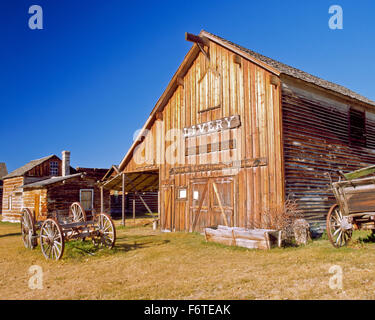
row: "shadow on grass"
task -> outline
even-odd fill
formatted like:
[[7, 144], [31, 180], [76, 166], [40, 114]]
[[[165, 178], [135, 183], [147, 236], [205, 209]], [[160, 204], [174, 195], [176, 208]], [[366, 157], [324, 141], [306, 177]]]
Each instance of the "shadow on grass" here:
[[17, 236], [21, 236], [21, 233], [19, 232], [17, 233], [12, 233], [0, 235], [0, 238], [6, 237]]
[[375, 243], [375, 234], [373, 233], [370, 234], [366, 237], [359, 237], [357, 241], [364, 243]]
[[159, 241], [133, 241], [132, 243], [126, 242], [128, 243], [116, 243], [115, 247], [114, 247], [116, 251], [122, 251], [127, 252], [133, 250], [141, 249], [159, 246], [164, 245], [170, 242], [170, 240], [161, 240]]

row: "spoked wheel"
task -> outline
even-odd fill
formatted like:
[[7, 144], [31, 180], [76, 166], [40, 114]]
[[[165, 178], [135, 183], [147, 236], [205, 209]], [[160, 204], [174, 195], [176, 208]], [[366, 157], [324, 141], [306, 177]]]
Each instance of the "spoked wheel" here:
[[37, 240], [34, 236], [36, 235], [36, 231], [32, 214], [30, 210], [26, 208], [24, 208], [22, 212], [21, 221], [21, 229], [22, 239], [25, 247], [29, 249], [34, 249], [37, 245]]
[[115, 243], [116, 239], [116, 232], [114, 224], [110, 216], [104, 213], [100, 213], [97, 217], [97, 229], [98, 235], [95, 237], [93, 237], [93, 243], [96, 245], [101, 245], [107, 247], [107, 248], [112, 249]]
[[347, 242], [351, 239], [352, 235], [352, 225], [348, 222], [347, 217], [343, 215], [338, 205], [336, 204], [331, 207], [327, 216], [326, 225], [328, 237], [333, 246], [337, 248], [341, 247], [347, 244]]
[[69, 215], [72, 218], [73, 222], [77, 222], [86, 221], [87, 218], [86, 215], [85, 211], [81, 204], [79, 202], [73, 202], [70, 208]]
[[62, 257], [64, 250], [64, 238], [62, 230], [60, 226], [55, 219], [48, 219], [44, 221], [41, 227], [40, 236], [40, 243], [42, 252], [46, 259], [58, 260]]

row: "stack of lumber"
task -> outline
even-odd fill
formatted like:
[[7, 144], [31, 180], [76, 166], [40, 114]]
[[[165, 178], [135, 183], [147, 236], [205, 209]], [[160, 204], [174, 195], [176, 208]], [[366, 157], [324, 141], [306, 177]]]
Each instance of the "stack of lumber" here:
[[211, 242], [215, 242], [227, 245], [244, 247], [252, 249], [270, 249], [273, 247], [281, 247], [281, 231], [274, 230], [268, 229], [249, 229], [234, 227], [229, 227], [220, 225], [216, 228], [205, 228], [205, 235], [206, 241]]

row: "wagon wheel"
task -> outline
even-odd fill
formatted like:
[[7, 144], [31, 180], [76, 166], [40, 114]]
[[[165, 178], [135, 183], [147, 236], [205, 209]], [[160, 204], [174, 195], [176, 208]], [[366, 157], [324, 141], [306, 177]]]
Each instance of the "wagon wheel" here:
[[98, 235], [92, 239], [94, 244], [97, 245], [101, 244], [100, 245], [108, 247], [110, 249], [112, 249], [115, 243], [116, 239], [116, 232], [114, 224], [110, 216], [104, 213], [100, 213], [97, 217], [97, 224], [98, 222], [97, 229]]
[[347, 242], [351, 239], [352, 235], [352, 228], [348, 229], [348, 222], [346, 218], [342, 213], [338, 205], [334, 204], [330, 209], [328, 213], [326, 221], [326, 225], [328, 237], [333, 246], [337, 248], [341, 247], [347, 244]]
[[58, 260], [62, 257], [64, 250], [64, 238], [62, 230], [60, 226], [56, 220], [52, 218], [45, 220], [41, 227], [40, 236], [40, 243], [42, 252], [46, 259]]
[[73, 222], [77, 222], [86, 221], [86, 214], [84, 209], [80, 203], [78, 202], [74, 202], [70, 207], [69, 216], [72, 218]]
[[34, 224], [34, 220], [31, 212], [28, 208], [24, 208], [22, 212], [21, 221], [21, 229], [22, 239], [25, 247], [29, 249], [34, 249], [37, 245], [37, 239], [35, 238], [34, 237], [36, 233], [36, 229]]

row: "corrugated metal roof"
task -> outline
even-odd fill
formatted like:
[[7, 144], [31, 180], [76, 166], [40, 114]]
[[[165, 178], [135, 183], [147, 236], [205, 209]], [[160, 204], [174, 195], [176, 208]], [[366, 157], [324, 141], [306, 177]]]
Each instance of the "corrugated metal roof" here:
[[37, 188], [42, 187], [56, 183], [66, 180], [83, 175], [85, 174], [83, 173], [76, 173], [78, 174], [74, 174], [66, 176], [58, 176], [32, 183], [21, 186], [20, 188], [28, 189], [29, 188]]
[[320, 78], [298, 69], [285, 64], [276, 60], [270, 58], [251, 50], [234, 43], [209, 32], [202, 30], [200, 34], [202, 36], [208, 36], [211, 40], [210, 36], [218, 39], [230, 45], [235, 47], [240, 50], [259, 60], [276, 69], [281, 73], [316, 85], [324, 88], [341, 94], [366, 103], [375, 106], [375, 102], [345, 87], [326, 80]]
[[55, 156], [56, 155], [49, 155], [49, 156], [31, 161], [23, 166], [15, 170], [3, 177], [3, 179], [11, 178], [16, 177], [22, 176], [27, 172], [30, 170], [46, 161]]

